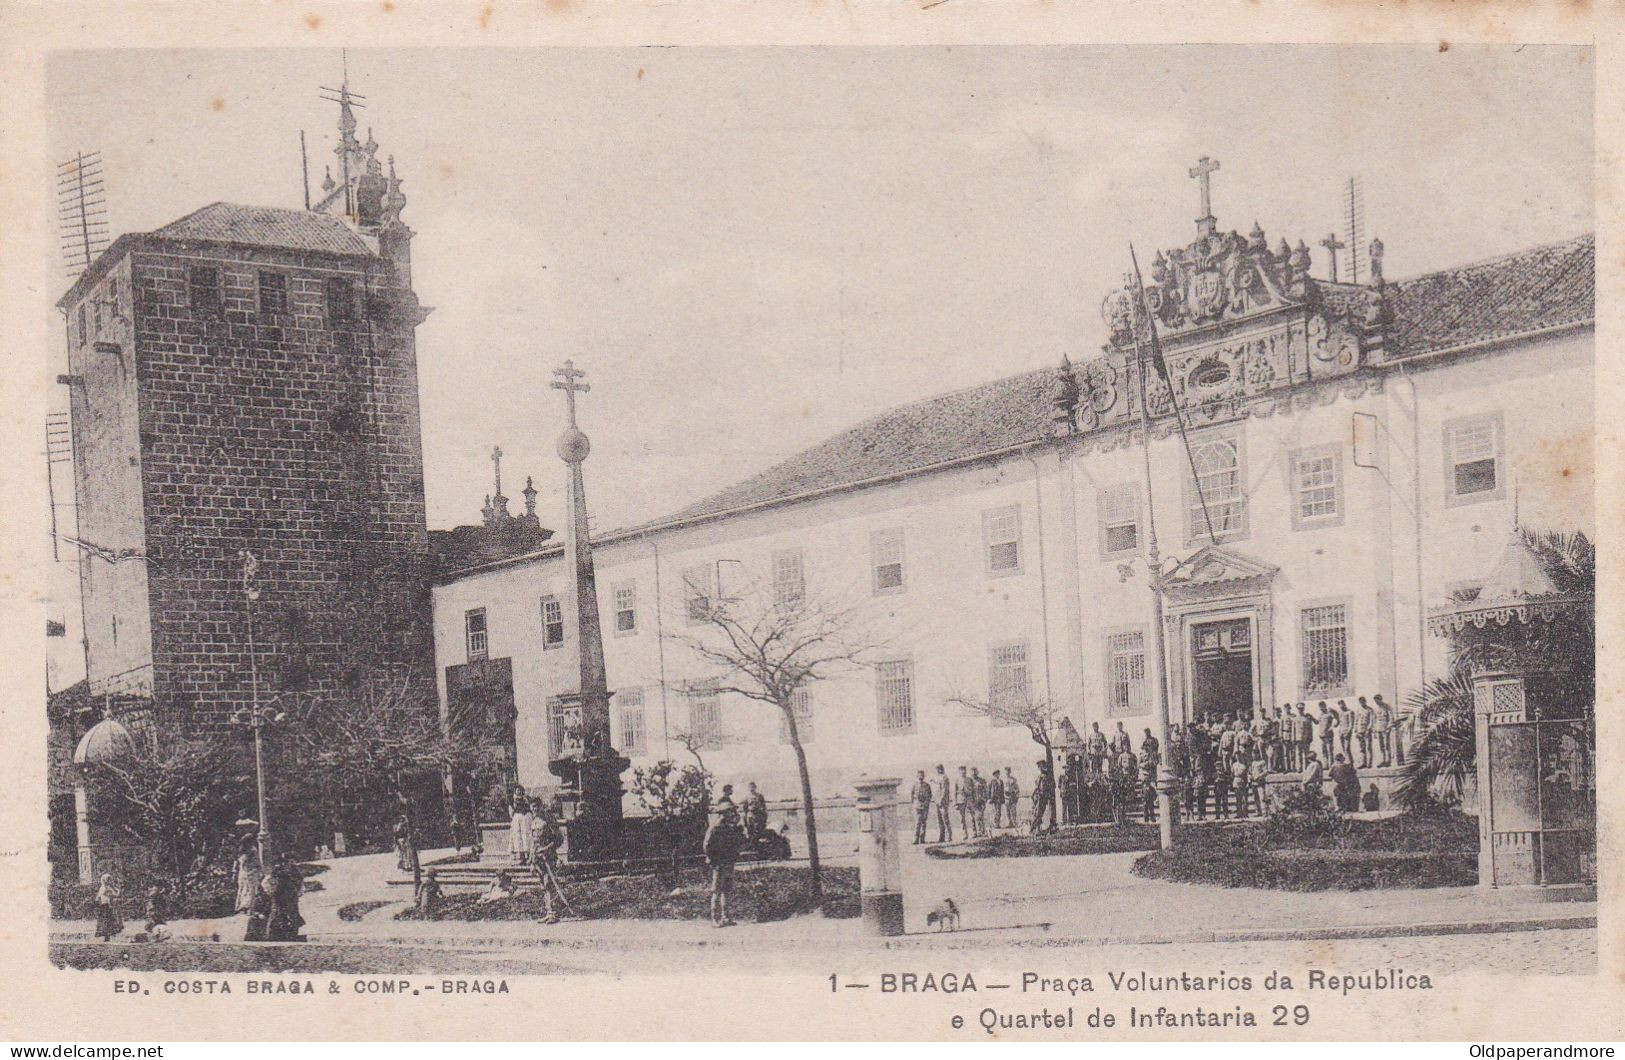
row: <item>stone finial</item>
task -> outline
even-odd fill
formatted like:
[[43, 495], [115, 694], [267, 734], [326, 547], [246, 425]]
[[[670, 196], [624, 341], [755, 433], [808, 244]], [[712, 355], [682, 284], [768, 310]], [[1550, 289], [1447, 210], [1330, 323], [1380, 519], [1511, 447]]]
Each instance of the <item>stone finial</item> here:
[[1267, 240], [1264, 232], [1260, 224], [1256, 220], [1249, 234], [1249, 248], [1255, 250], [1267, 250]]
[[531, 477], [527, 475], [526, 486], [522, 493], [525, 500], [525, 511], [527, 516], [535, 516], [538, 492], [534, 487]]
[[331, 167], [328, 166], [324, 168], [324, 177], [322, 185], [322, 189], [324, 193], [329, 193], [337, 186], [332, 176]]
[[1283, 263], [1289, 263], [1291, 255], [1291, 249], [1284, 237], [1280, 241], [1276, 253], [1277, 259]]
[[1384, 248], [1380, 239], [1372, 238], [1368, 248], [1368, 262], [1372, 286], [1380, 286], [1384, 285], [1383, 268], [1383, 260]]
[[1059, 433], [1072, 433], [1075, 429], [1075, 413], [1080, 394], [1080, 390], [1069, 358], [1063, 354], [1062, 362], [1054, 377], [1051, 393], [1051, 399], [1054, 410], [1051, 419]]
[[1300, 239], [1292, 254], [1292, 265], [1294, 270], [1307, 275], [1311, 266], [1311, 254], [1306, 244]]

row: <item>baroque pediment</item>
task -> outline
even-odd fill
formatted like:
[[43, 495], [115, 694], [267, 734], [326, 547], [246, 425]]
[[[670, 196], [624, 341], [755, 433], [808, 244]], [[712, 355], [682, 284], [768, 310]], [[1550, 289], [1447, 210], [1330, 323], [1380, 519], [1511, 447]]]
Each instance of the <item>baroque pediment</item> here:
[[1201, 548], [1179, 564], [1165, 576], [1164, 588], [1169, 595], [1178, 599], [1232, 595], [1237, 593], [1262, 591], [1274, 577], [1279, 568], [1221, 545], [1210, 544]]

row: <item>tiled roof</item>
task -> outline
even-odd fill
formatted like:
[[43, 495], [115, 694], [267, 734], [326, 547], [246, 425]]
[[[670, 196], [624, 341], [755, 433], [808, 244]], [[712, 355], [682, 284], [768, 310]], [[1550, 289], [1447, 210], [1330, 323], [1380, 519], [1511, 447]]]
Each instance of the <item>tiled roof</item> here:
[[[1054, 369], [1043, 369], [918, 402], [885, 412], [754, 476], [668, 516], [650, 526], [695, 519], [990, 454], [1048, 436]], [[1404, 357], [1591, 320], [1594, 314], [1594, 238], [1587, 236], [1489, 261], [1390, 284], [1387, 292], [1394, 314], [1387, 355]], [[1348, 300], [1355, 292], [1333, 292]]]
[[213, 241], [274, 248], [352, 255], [374, 256], [374, 251], [340, 219], [330, 214], [303, 210], [248, 206], [217, 202], [155, 230], [151, 235], [158, 238]]
[[1595, 299], [1594, 237], [1588, 235], [1561, 243], [1545, 246], [1469, 266], [1429, 274], [1392, 284], [1388, 294], [1394, 320], [1390, 331], [1389, 356], [1405, 357], [1593, 320]]
[[1043, 369], [906, 405], [881, 414], [782, 463], [680, 511], [663, 522], [688, 519], [759, 504], [799, 494], [851, 484], [1003, 450], [1045, 436], [1052, 407], [1048, 396], [1055, 369]]

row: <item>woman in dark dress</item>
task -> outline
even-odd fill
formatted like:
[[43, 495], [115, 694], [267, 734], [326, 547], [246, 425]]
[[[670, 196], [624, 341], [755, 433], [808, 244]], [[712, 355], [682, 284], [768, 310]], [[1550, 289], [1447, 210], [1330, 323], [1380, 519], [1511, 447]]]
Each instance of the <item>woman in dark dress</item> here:
[[287, 860], [285, 856], [279, 856], [275, 867], [267, 878], [266, 885], [270, 898], [270, 913], [267, 929], [267, 936], [270, 941], [304, 941], [300, 930], [305, 922], [299, 911], [299, 898], [303, 888], [303, 876], [296, 865]]

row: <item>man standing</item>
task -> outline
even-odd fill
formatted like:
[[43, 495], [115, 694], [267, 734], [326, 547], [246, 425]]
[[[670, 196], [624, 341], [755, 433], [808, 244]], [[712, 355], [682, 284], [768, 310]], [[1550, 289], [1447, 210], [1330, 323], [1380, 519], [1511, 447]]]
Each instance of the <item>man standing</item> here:
[[918, 845], [926, 843], [926, 833], [933, 797], [932, 788], [926, 777], [925, 771], [921, 770], [917, 772], [917, 780], [911, 792], [911, 799], [915, 812], [915, 827], [914, 844]]
[[933, 781], [933, 800], [936, 807], [938, 830], [937, 844], [953, 840], [951, 809], [951, 783], [942, 764], [937, 764]]
[[1101, 733], [1098, 721], [1091, 724], [1092, 729], [1087, 741], [1087, 748], [1090, 772], [1100, 773], [1104, 768], [1108, 747], [1105, 736]]
[[967, 767], [961, 765], [954, 785], [954, 804], [961, 826], [961, 838], [973, 838], [973, 831], [971, 819], [971, 807], [974, 794], [974, 787], [967, 772]]
[[1051, 768], [1047, 761], [1039, 760], [1037, 764], [1039, 772], [1035, 784], [1033, 800], [1034, 804], [1031, 833], [1036, 834], [1043, 829], [1043, 821], [1046, 810], [1050, 816], [1048, 831], [1054, 832], [1057, 828], [1054, 809], [1055, 783]]
[[1249, 765], [1248, 778], [1248, 785], [1249, 791], [1254, 801], [1255, 812], [1261, 817], [1265, 812], [1265, 790], [1267, 782], [1268, 767], [1264, 759], [1260, 756], [1254, 758]]
[[1111, 737], [1110, 751], [1115, 759], [1125, 752], [1132, 752], [1131, 738], [1125, 729], [1122, 721], [1118, 721], [1114, 732]]
[[1156, 782], [1160, 761], [1158, 744], [1148, 729], [1140, 753], [1140, 765], [1143, 819], [1147, 823], [1157, 820], [1157, 799]]
[[970, 785], [971, 826], [974, 837], [986, 837], [985, 807], [988, 797], [988, 786], [986, 780], [979, 774], [979, 769], [972, 767]]
[[1354, 712], [1345, 700], [1340, 699], [1337, 704], [1338, 724], [1338, 740], [1344, 759], [1352, 764], [1353, 760], [1353, 741], [1356, 720]]
[[747, 842], [754, 846], [755, 842], [762, 836], [766, 829], [768, 818], [768, 812], [765, 797], [759, 792], [755, 782], [749, 782], [743, 809], [745, 834]]
[[1326, 701], [1319, 701], [1318, 706], [1319, 714], [1316, 725], [1321, 760], [1328, 763], [1332, 760], [1336, 739], [1337, 719], [1335, 714], [1330, 711]]
[[1059, 780], [1059, 808], [1061, 822], [1076, 825], [1079, 821], [1077, 799], [1077, 789], [1079, 780], [1076, 756], [1068, 755], [1064, 759]]
[[987, 787], [987, 800], [991, 807], [991, 828], [999, 828], [1002, 809], [1004, 801], [1003, 780], [997, 768], [990, 770]]
[[1017, 827], [1017, 811], [1020, 789], [1011, 767], [1006, 766], [1004, 770], [1004, 779], [1003, 786], [1007, 826], [1013, 828]]
[[1305, 702], [1298, 702], [1295, 721], [1295, 731], [1297, 746], [1298, 766], [1299, 770], [1306, 768], [1314, 739], [1314, 720], [1308, 713]]
[[1381, 757], [1380, 767], [1387, 768], [1392, 764], [1391, 732], [1393, 725], [1393, 714], [1391, 709], [1379, 693], [1374, 698], [1372, 728]]
[[1374, 721], [1374, 714], [1365, 697], [1361, 696], [1357, 699], [1356, 729], [1360, 754], [1359, 768], [1363, 769], [1370, 768], [1372, 763], [1372, 729]]
[[711, 874], [710, 907], [711, 916], [716, 927], [732, 926], [736, 923], [729, 914], [729, 903], [733, 890], [733, 877], [743, 839], [737, 810], [730, 805], [722, 811], [704, 838], [703, 849]]

